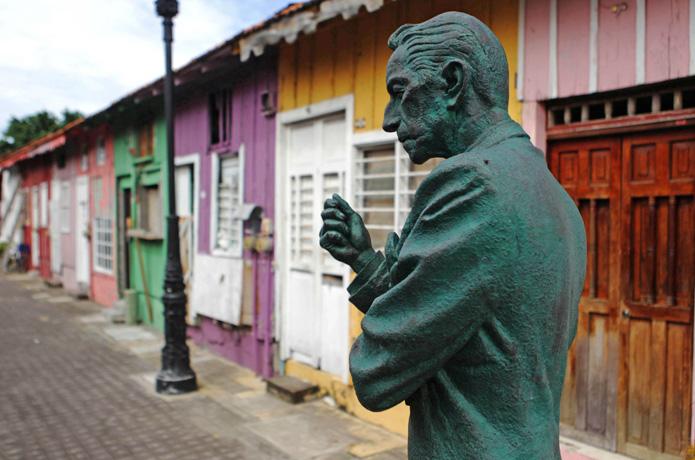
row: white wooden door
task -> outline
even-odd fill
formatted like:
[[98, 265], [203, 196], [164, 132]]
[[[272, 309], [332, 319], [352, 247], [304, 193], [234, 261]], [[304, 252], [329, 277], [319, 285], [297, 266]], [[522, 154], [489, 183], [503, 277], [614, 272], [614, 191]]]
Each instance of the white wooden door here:
[[31, 207], [32, 211], [31, 228], [31, 256], [32, 268], [38, 269], [40, 257], [39, 221], [40, 208], [39, 199], [39, 190], [37, 186], [31, 188]]
[[321, 225], [321, 212], [324, 200], [334, 193], [344, 194], [345, 177], [348, 161], [348, 152], [345, 117], [342, 113], [289, 125], [286, 138], [287, 169], [284, 173], [284, 194], [283, 213], [288, 233], [283, 248], [285, 262], [282, 277], [284, 284], [284, 324], [282, 340], [285, 358], [292, 358], [343, 378], [347, 377], [349, 342], [349, 314], [348, 296], [345, 289], [347, 272], [346, 268], [332, 259], [318, 244], [318, 235]]
[[[193, 268], [194, 247], [194, 219], [193, 196], [193, 166], [189, 164], [177, 166], [175, 170], [176, 200], [177, 215], [179, 219], [179, 234], [181, 262], [187, 298], [190, 304], [191, 294], [191, 280]], [[187, 319], [190, 320], [191, 313], [191, 309], [187, 307]]]
[[90, 271], [89, 263], [90, 261], [90, 244], [87, 236], [89, 223], [89, 184], [87, 176], [79, 176], [76, 181], [76, 204], [75, 239], [76, 237], [75, 249], [76, 279], [78, 284], [85, 287], [89, 285]]
[[61, 220], [60, 209], [61, 183], [57, 180], [53, 180], [51, 183], [51, 197], [49, 211], [49, 220], [51, 251], [51, 272], [58, 275], [61, 271], [62, 260], [61, 257], [61, 248], [60, 244], [61, 240]]

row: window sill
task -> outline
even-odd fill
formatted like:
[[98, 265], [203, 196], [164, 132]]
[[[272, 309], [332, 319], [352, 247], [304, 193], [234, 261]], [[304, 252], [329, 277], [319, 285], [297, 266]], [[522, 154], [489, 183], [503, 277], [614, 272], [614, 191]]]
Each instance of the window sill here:
[[213, 154], [224, 154], [233, 152], [232, 147], [232, 142], [222, 142], [215, 144], [209, 145], [208, 149], [208, 153]]
[[211, 251], [211, 255], [214, 257], [233, 259], [242, 259], [243, 255], [242, 251], [236, 250], [225, 250], [216, 248]]
[[152, 162], [153, 158], [153, 155], [149, 155], [147, 156], [137, 157], [133, 158], [133, 163], [136, 164], [146, 164]]
[[160, 241], [164, 240], [163, 235], [155, 233], [142, 229], [131, 229], [127, 231], [127, 236], [133, 238], [142, 240], [155, 241]]

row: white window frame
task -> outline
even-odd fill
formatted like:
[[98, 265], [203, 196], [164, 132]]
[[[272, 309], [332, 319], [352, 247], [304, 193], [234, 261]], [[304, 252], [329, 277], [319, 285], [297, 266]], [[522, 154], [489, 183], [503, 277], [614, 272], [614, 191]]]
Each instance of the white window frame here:
[[[243, 231], [244, 223], [242, 213], [245, 201], [245, 148], [243, 143], [236, 152], [232, 152], [212, 153], [211, 188], [211, 219], [209, 249], [210, 253], [214, 256], [239, 258], [243, 258]], [[239, 214], [236, 218], [242, 221], [239, 227], [239, 232], [238, 245], [227, 249], [217, 248], [218, 216], [218, 185], [221, 159], [230, 156], [238, 156], [239, 160], [239, 181], [241, 206], [239, 208]]]
[[89, 148], [88, 144], [84, 143], [82, 147], [80, 155], [80, 171], [82, 172], [86, 172], [89, 168]]
[[60, 201], [60, 227], [61, 233], [66, 234], [71, 233], [71, 220], [72, 198], [72, 188], [69, 180], [65, 180], [61, 182]]
[[[192, 258], [194, 257], [198, 250], [199, 228], [199, 200], [201, 197], [199, 185], [199, 161], [200, 153], [187, 154], [189, 155], [176, 156], [174, 160], [175, 167], [190, 165], [192, 166], [193, 184], [193, 223], [194, 233]], [[211, 244], [213, 243], [211, 239]]]
[[[115, 263], [115, 256], [114, 251], [115, 247], [114, 242], [114, 223], [113, 218], [110, 213], [100, 216], [98, 215], [93, 218], [92, 227], [93, 228], [92, 241], [93, 268], [95, 272], [111, 275], [114, 273]], [[110, 262], [110, 267], [100, 265], [99, 248], [101, 234], [107, 234], [110, 238], [110, 255], [107, 257], [102, 257]], [[98, 223], [99, 220], [105, 220], [109, 222], [109, 232], [102, 232]]]
[[106, 147], [106, 140], [104, 136], [100, 136], [97, 140], [96, 145], [96, 155], [95, 153], [96, 161], [96, 165], [100, 166], [105, 164], [107, 156]]
[[[404, 161], [410, 161], [402, 145], [398, 140], [396, 133], [389, 133], [379, 130], [354, 134], [350, 163], [352, 182], [352, 193], [350, 197], [351, 203], [358, 203], [359, 188], [357, 182], [359, 176], [358, 161], [362, 152], [368, 149], [393, 147], [395, 168], [394, 173], [394, 227], [390, 230], [399, 234], [411, 209], [407, 203], [402, 202], [403, 195], [408, 191], [407, 184], [409, 178], [423, 176], [423, 174], [401, 171]], [[362, 210], [355, 206], [356, 211], [361, 214]], [[405, 181], [406, 186], [402, 187]]]

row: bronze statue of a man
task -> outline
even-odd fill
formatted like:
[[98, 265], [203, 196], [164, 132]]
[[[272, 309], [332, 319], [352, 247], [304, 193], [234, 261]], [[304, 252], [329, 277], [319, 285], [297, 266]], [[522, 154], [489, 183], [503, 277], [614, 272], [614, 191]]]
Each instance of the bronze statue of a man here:
[[378, 412], [404, 401], [411, 406], [409, 426], [409, 457], [413, 459], [559, 459], [559, 409], [567, 352], [576, 332], [577, 308], [585, 273], [586, 246], [583, 222], [574, 203], [549, 172], [542, 153], [531, 144], [527, 135], [508, 115], [508, 68], [503, 48], [492, 32], [482, 23], [468, 14], [448, 12], [416, 25], [403, 25], [388, 39], [393, 51], [387, 67], [387, 87], [391, 98], [385, 110], [383, 129], [396, 133], [412, 161], [420, 164], [433, 157], [445, 158], [420, 185], [400, 236], [390, 234], [383, 254], [374, 251], [361, 217], [337, 194], [325, 202], [320, 242], [335, 258], [351, 266], [357, 275], [349, 288], [352, 303], [365, 313], [361, 333], [350, 352], [350, 368], [357, 396], [365, 407]]

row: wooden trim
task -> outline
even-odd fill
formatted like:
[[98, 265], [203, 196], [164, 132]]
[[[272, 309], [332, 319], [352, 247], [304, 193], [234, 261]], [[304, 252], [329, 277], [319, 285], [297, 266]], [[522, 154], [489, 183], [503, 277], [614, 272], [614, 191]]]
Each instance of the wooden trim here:
[[635, 83], [639, 85], [645, 83], [645, 66], [646, 36], [646, 11], [645, 0], [636, 0], [636, 15], [635, 38]]
[[685, 109], [683, 110], [627, 117], [616, 119], [598, 120], [590, 122], [548, 127], [546, 136], [548, 141], [553, 140], [611, 135], [635, 132], [639, 132], [650, 129], [680, 128], [695, 125], [695, 109]]
[[526, 0], [519, 0], [518, 11], [518, 33], [517, 56], [517, 72], [515, 81], [516, 87], [516, 96], [519, 101], [524, 101], [524, 70], [525, 60], [524, 56], [525, 50], [525, 24]]
[[558, 97], [558, 79], [557, 56], [557, 0], [550, 0], [549, 21], [549, 96], [551, 99]]
[[597, 91], [598, 73], [598, 19], [599, 9], [598, 0], [591, 0], [590, 5], [590, 21], [589, 44], [589, 92], [593, 93]]

